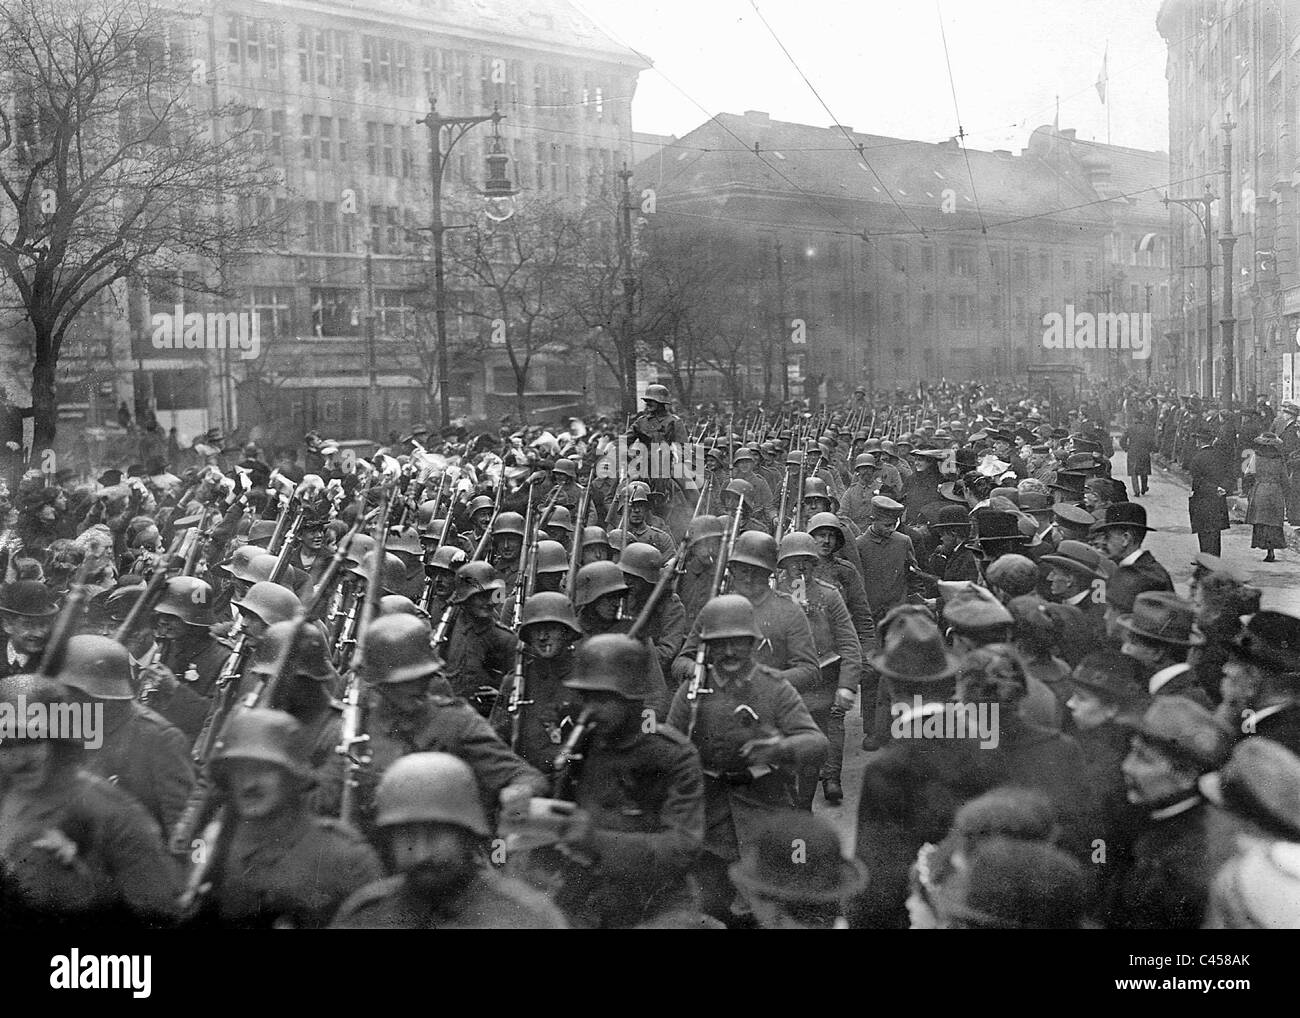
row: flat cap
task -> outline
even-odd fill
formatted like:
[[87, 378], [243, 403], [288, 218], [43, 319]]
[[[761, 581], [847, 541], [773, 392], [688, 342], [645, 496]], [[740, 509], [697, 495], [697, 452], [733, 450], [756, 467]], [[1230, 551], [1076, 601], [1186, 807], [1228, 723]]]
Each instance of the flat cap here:
[[1118, 719], [1148, 742], [1155, 745], [1168, 754], [1208, 771], [1221, 767], [1228, 758], [1233, 735], [1221, 725], [1210, 711], [1184, 696], [1157, 696], [1141, 718], [1130, 716]]
[[878, 514], [898, 516], [904, 512], [905, 507], [900, 503], [893, 499], [886, 496], [877, 495], [872, 498], [871, 503], [872, 512]]

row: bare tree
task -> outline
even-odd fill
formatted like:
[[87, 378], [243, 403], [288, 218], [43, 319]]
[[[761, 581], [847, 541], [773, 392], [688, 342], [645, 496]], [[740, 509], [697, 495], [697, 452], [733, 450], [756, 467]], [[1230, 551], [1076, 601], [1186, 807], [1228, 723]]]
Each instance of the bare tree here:
[[[32, 404], [37, 449], [52, 444], [56, 425], [55, 376], [64, 341], [77, 317], [108, 297], [114, 285], [210, 260], [221, 263], [233, 252], [251, 247], [268, 224], [236, 213], [239, 205], [267, 192], [277, 181], [276, 172], [250, 149], [244, 107], [214, 104], [206, 61], [191, 59], [182, 28], [193, 19], [150, 0], [9, 0], [0, 7], [0, 88], [13, 97], [12, 116], [0, 104], [0, 271], [15, 290], [33, 335]], [[220, 283], [208, 280], [206, 292], [219, 292]]]
[[448, 256], [456, 280], [464, 285], [448, 292], [448, 302], [451, 309], [483, 323], [487, 346], [499, 345], [506, 353], [514, 375], [517, 413], [522, 421], [527, 419], [526, 391], [529, 372], [539, 354], [564, 350], [568, 341], [566, 326], [572, 325], [573, 288], [583, 248], [584, 214], [562, 199], [538, 198], [522, 203], [513, 218], [497, 223], [481, 215], [456, 233], [454, 242], [448, 244]]

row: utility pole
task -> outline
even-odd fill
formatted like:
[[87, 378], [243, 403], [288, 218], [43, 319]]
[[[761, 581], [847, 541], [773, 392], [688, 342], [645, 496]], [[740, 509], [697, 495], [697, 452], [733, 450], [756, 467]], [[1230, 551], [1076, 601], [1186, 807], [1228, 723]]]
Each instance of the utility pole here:
[[1236, 394], [1235, 373], [1235, 320], [1233, 312], [1234, 266], [1234, 250], [1236, 238], [1233, 234], [1232, 207], [1233, 184], [1232, 179], [1232, 152], [1231, 133], [1235, 126], [1229, 114], [1223, 124], [1224, 138], [1223, 153], [1224, 196], [1222, 200], [1220, 242], [1222, 254], [1222, 286], [1223, 290], [1221, 326], [1224, 370], [1222, 388], [1223, 395], [1228, 408], [1232, 407]]
[[[448, 228], [442, 220], [442, 194], [443, 174], [451, 149], [473, 127], [490, 120], [496, 129], [503, 117], [496, 108], [489, 116], [443, 116], [436, 111], [436, 98], [430, 97], [431, 111], [415, 123], [427, 125], [431, 133], [432, 221], [431, 228], [434, 250], [435, 318], [438, 348], [437, 369], [441, 422], [444, 426], [450, 422], [449, 392], [449, 367], [446, 330], [446, 305], [444, 259], [444, 233]], [[447, 129], [448, 144], [443, 145], [443, 129]]]
[[[376, 331], [376, 316], [373, 277], [372, 245], [367, 239], [365, 259], [365, 308], [368, 375], [368, 385], [366, 405], [368, 418], [372, 425], [379, 419], [379, 393], [377, 384], [375, 335]], [[386, 418], [381, 425], [381, 437], [386, 439], [386, 427], [387, 423]]]
[[633, 323], [635, 312], [635, 292], [636, 280], [633, 268], [632, 233], [632, 209], [630, 187], [631, 172], [625, 162], [622, 169], [618, 175], [622, 181], [621, 207], [620, 252], [624, 305], [620, 359], [624, 365], [625, 381], [623, 400], [625, 413], [636, 414], [636, 400], [637, 370]]
[[1188, 208], [1195, 215], [1205, 234], [1206, 312], [1206, 359], [1208, 367], [1208, 378], [1202, 373], [1198, 380], [1204, 390], [1203, 394], [1211, 399], [1214, 395], [1213, 348], [1213, 248], [1211, 204], [1217, 198], [1207, 184], [1205, 196], [1192, 198], [1170, 198], [1166, 196], [1162, 201], [1165, 205], [1175, 204]]
[[777, 338], [781, 371], [783, 401], [788, 402], [790, 398], [789, 381], [789, 366], [787, 362], [787, 354], [785, 310], [784, 277], [781, 238], [777, 236], [775, 246], [777, 297]]

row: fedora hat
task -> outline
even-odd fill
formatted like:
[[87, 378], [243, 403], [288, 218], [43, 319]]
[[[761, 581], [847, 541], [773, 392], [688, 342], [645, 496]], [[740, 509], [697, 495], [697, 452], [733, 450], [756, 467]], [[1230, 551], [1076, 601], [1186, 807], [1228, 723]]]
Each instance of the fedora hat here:
[[944, 505], [936, 510], [931, 522], [931, 529], [968, 529], [970, 525], [969, 515], [963, 505]]
[[1219, 768], [1228, 758], [1232, 743], [1232, 733], [1219, 723], [1209, 710], [1184, 696], [1156, 696], [1141, 717], [1129, 715], [1119, 717], [1117, 721], [1169, 755], [1189, 762], [1200, 768], [1202, 773]]
[[1071, 685], [1091, 692], [1108, 701], [1125, 706], [1136, 706], [1148, 699], [1146, 686], [1141, 664], [1135, 659], [1112, 648], [1090, 652], [1076, 666], [1071, 676]]
[[887, 632], [884, 651], [870, 657], [871, 663], [880, 673], [890, 678], [917, 685], [939, 683], [953, 677], [959, 669], [960, 658], [948, 650], [935, 623], [926, 618], [910, 615], [899, 619]]
[[1042, 555], [1040, 561], [1088, 576], [1097, 577], [1103, 576], [1100, 565], [1101, 555], [1096, 549], [1082, 542], [1068, 539], [1060, 542], [1052, 554]]
[[35, 618], [52, 616], [59, 612], [59, 607], [53, 592], [43, 583], [33, 580], [21, 580], [9, 584], [0, 590], [0, 612], [9, 615]]
[[945, 482], [939, 486], [939, 494], [944, 499], [962, 506], [966, 505], [965, 488], [964, 482], [960, 480]]
[[1136, 595], [1131, 613], [1118, 621], [1119, 626], [1128, 633], [1147, 640], [1187, 647], [1198, 646], [1205, 642], [1205, 638], [1195, 627], [1195, 608], [1191, 602], [1166, 591], [1148, 591]]
[[1087, 476], [1084, 472], [1058, 469], [1053, 480], [1048, 486], [1051, 489], [1056, 489], [1082, 497]]
[[1218, 771], [1203, 775], [1198, 783], [1203, 794], [1213, 803], [1264, 825], [1290, 841], [1300, 841], [1300, 758], [1280, 743], [1267, 738], [1246, 738], [1237, 743], [1228, 762]]
[[1021, 532], [1017, 516], [1010, 512], [991, 508], [981, 508], [973, 511], [971, 515], [975, 530], [973, 543], [980, 544], [1005, 541], [1023, 542], [1025, 535]]
[[1103, 518], [1094, 524], [1090, 530], [1095, 533], [1113, 527], [1125, 527], [1147, 531], [1152, 531], [1156, 529], [1147, 525], [1147, 515], [1145, 507], [1139, 503], [1127, 502], [1114, 503], [1106, 507]]
[[[763, 898], [789, 902], [834, 903], [859, 894], [867, 885], [867, 871], [861, 861], [845, 859], [841, 851], [839, 837], [833, 825], [825, 818], [802, 811], [788, 810], [770, 816], [742, 852], [740, 860], [730, 867], [730, 875], [738, 886]], [[791, 846], [800, 842], [805, 850], [798, 854], [791, 852]]]
[[1231, 651], [1249, 661], [1274, 671], [1285, 672], [1300, 671], [1300, 618], [1274, 610], [1261, 610], [1252, 615], [1243, 630], [1229, 647]]

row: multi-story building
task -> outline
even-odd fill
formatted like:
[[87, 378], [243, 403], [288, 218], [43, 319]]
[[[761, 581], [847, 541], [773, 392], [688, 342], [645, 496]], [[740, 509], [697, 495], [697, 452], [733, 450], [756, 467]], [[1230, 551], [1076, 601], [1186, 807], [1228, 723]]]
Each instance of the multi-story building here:
[[[1225, 390], [1222, 333], [1224, 239], [1233, 246], [1233, 323], [1236, 396], [1252, 399], [1258, 394], [1277, 399], [1292, 397], [1300, 316], [1300, 175], [1296, 146], [1296, 89], [1300, 79], [1300, 4], [1292, 0], [1165, 0], [1156, 23], [1168, 46], [1170, 196], [1204, 197], [1208, 187], [1213, 191], [1211, 251], [1213, 270], [1211, 356], [1206, 345], [1206, 240], [1202, 224], [1188, 210], [1171, 207], [1175, 246], [1175, 315], [1172, 337], [1183, 357], [1202, 369], [1187, 376], [1188, 386], [1206, 392], [1212, 376], [1216, 395]], [[1225, 236], [1225, 212], [1231, 210], [1232, 232]], [[1231, 188], [1225, 195], [1225, 168], [1231, 170]]]
[[[232, 254], [225, 265], [195, 264], [192, 273], [221, 273], [234, 299], [204, 300], [189, 272], [133, 286], [119, 354], [106, 364], [103, 350], [94, 353], [101, 406], [79, 398], [71, 410], [82, 418], [111, 418], [120, 400], [154, 410], [162, 427], [177, 426], [181, 443], [211, 427], [296, 439], [310, 426], [342, 438], [385, 434], [437, 416], [431, 225], [431, 130], [420, 123], [434, 101], [442, 116], [480, 116], [501, 110], [500, 131], [513, 184], [527, 193], [584, 195], [594, 178], [612, 188], [631, 151], [631, 103], [644, 60], [604, 35], [565, 0], [369, 0], [218, 0], [173, 29], [172, 44], [202, 63], [216, 106], [233, 101], [249, 110], [252, 145], [281, 171], [281, 186], [237, 214], [285, 224], [266, 232], [260, 250]], [[476, 321], [448, 315], [451, 413], [482, 415], [514, 402], [513, 376]], [[159, 350], [152, 341], [151, 316], [179, 305], [188, 311], [249, 312], [260, 325], [260, 356], [242, 360], [239, 351]], [[450, 226], [484, 182], [493, 125], [482, 123], [456, 144], [443, 174], [444, 215]], [[581, 372], [549, 365], [544, 355], [530, 374], [529, 396], [540, 405], [562, 403], [586, 387]], [[92, 363], [72, 355], [62, 367], [71, 402]], [[373, 372], [378, 400], [368, 399]], [[372, 313], [375, 341], [366, 341]]]
[[721, 115], [643, 158], [636, 170], [637, 186], [655, 188], [662, 215], [657, 225], [701, 222], [701, 215], [740, 231], [767, 252], [767, 281], [784, 327], [797, 318], [807, 327], [806, 347], [785, 346], [792, 372], [804, 375], [828, 397], [859, 385], [915, 388], [916, 383], [1023, 375], [1031, 364], [1049, 362], [1081, 364], [1096, 379], [1148, 368], [1142, 363], [1109, 351], [1044, 349], [1044, 316], [1053, 312], [1148, 312], [1160, 324], [1168, 308], [1168, 220], [1159, 189], [1167, 162], [1165, 154], [1078, 140], [1074, 131], [1040, 127], [1022, 152], [963, 150], [955, 138], [939, 144], [870, 135], [839, 125], [827, 128], [773, 121], [766, 112]]

